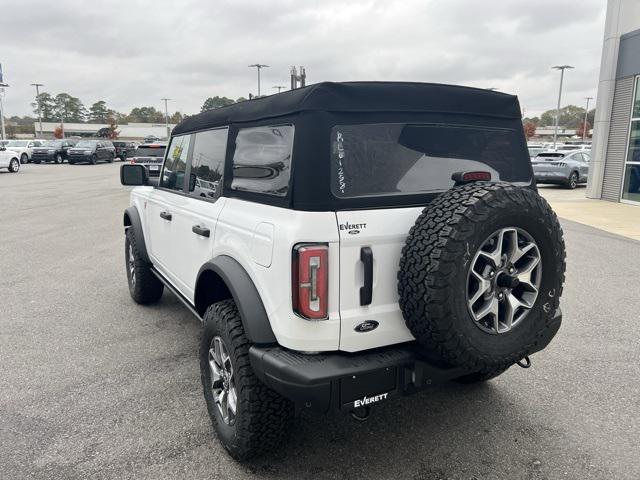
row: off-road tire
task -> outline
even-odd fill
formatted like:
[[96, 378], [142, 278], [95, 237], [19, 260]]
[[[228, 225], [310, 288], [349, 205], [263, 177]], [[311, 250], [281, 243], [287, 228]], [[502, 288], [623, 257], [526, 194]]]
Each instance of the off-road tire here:
[[[208, 307], [203, 319], [200, 342], [200, 361], [202, 385], [209, 415], [220, 442], [233, 458], [240, 461], [246, 460], [269, 450], [282, 446], [288, 437], [292, 426], [294, 415], [294, 407], [293, 403], [261, 383], [254, 373], [249, 360], [249, 351], [250, 343], [246, 337], [239, 312], [233, 300], [224, 300]], [[234, 424], [230, 425], [224, 422], [213, 396], [209, 359], [209, 350], [214, 336], [219, 336], [225, 344], [233, 367], [237, 397], [237, 411]]]
[[13, 157], [10, 161], [10, 163], [8, 169], [9, 172], [14, 173], [18, 172], [20, 168], [20, 163], [18, 159], [14, 158]]
[[[151, 272], [151, 264], [147, 262], [143, 259], [136, 242], [135, 235], [132, 228], [127, 228], [125, 236], [125, 265], [130, 294], [135, 302], [141, 304], [149, 304], [157, 302], [162, 296], [164, 288], [163, 283]], [[130, 252], [132, 253], [133, 265], [135, 277], [135, 282], [132, 281], [132, 273], [130, 267]]]
[[[565, 250], [562, 231], [556, 216], [546, 201], [533, 190], [502, 183], [477, 182], [455, 187], [439, 196], [425, 208], [411, 229], [402, 252], [398, 276], [399, 304], [408, 327], [422, 347], [425, 357], [438, 364], [465, 367], [472, 371], [484, 371], [505, 369], [530, 353], [549, 327], [559, 304], [565, 274]], [[510, 226], [524, 229], [533, 237], [540, 251], [542, 276], [536, 300], [526, 317], [508, 332], [497, 334], [488, 333], [479, 328], [470, 315], [467, 303], [467, 284], [470, 265], [475, 254], [483, 243], [493, 232]]]
[[576, 173], [575, 171], [570, 174], [569, 179], [568, 179], [566, 184], [566, 188], [570, 189], [574, 189], [577, 188], [579, 180], [579, 176], [577, 172]]

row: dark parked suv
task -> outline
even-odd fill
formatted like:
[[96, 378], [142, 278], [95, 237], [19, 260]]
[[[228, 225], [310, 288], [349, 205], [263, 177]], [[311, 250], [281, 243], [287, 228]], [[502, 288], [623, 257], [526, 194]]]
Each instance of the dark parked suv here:
[[131, 159], [131, 163], [146, 165], [150, 176], [155, 177], [159, 176], [166, 150], [166, 143], [145, 143], [137, 147]]
[[51, 140], [45, 142], [41, 147], [34, 147], [31, 160], [35, 163], [38, 164], [42, 162], [54, 162], [58, 164], [63, 164], [64, 160], [68, 160], [68, 156], [69, 150], [75, 146], [76, 142], [75, 140], [61, 139]]
[[82, 140], [77, 143], [75, 147], [69, 150], [69, 155], [68, 160], [69, 164], [82, 163], [86, 163], [95, 164], [99, 161], [113, 162], [116, 153], [115, 148], [111, 141], [101, 140]]
[[136, 148], [136, 143], [132, 142], [122, 141], [112, 141], [113, 144], [116, 150], [116, 157], [123, 161], [133, 156]]

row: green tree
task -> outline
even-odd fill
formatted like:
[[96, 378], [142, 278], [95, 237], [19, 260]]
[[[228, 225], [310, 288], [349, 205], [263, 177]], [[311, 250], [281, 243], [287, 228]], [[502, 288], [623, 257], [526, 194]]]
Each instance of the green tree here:
[[236, 101], [236, 103], [240, 103], [248, 100], [246, 99], [248, 98], [243, 97], [239, 97]]
[[34, 113], [37, 118], [38, 112], [38, 104], [40, 107], [43, 122], [44, 121], [47, 122], [55, 121], [55, 99], [49, 93], [43, 92], [36, 97], [36, 101], [30, 104], [33, 108]]
[[210, 97], [206, 99], [201, 108], [201, 112], [222, 107], [225, 106], [230, 105], [235, 103], [234, 100], [224, 97], [214, 96], [216, 97]]
[[106, 123], [110, 113], [110, 110], [106, 106], [106, 102], [101, 100], [96, 102], [89, 108], [88, 121], [95, 123]]
[[[568, 105], [561, 108], [559, 112], [559, 126], [569, 128], [575, 128], [584, 120], [585, 109], [574, 105]], [[555, 125], [555, 118], [556, 110], [552, 109], [544, 112], [540, 118], [540, 126], [551, 126]]]
[[62, 119], [66, 122], [84, 122], [87, 114], [86, 109], [78, 97], [74, 97], [66, 93], [61, 93], [56, 95], [55, 99], [54, 116], [56, 120]]
[[171, 115], [169, 119], [170, 123], [172, 123], [176, 124], [182, 121], [183, 120], [183, 116], [180, 112], [176, 112], [172, 115]]
[[144, 123], [159, 123], [164, 122], [164, 114], [156, 109], [155, 107], [134, 107], [131, 111], [126, 117], [127, 122]]

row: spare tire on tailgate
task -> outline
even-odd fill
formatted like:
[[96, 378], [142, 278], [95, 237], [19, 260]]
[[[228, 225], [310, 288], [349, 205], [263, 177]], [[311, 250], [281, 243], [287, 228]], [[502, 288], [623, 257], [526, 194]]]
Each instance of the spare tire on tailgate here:
[[533, 190], [502, 183], [478, 182], [455, 187], [439, 196], [425, 208], [411, 229], [402, 252], [398, 276], [399, 303], [407, 325], [421, 346], [426, 357], [441, 364], [466, 367], [478, 371], [488, 371], [506, 368], [529, 354], [548, 325], [558, 307], [564, 281], [565, 263], [565, 248], [560, 225], [548, 203]]

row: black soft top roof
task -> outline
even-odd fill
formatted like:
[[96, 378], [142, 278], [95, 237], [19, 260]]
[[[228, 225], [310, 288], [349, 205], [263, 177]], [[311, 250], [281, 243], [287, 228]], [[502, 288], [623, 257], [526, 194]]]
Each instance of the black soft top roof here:
[[347, 82], [341, 83], [323, 82], [298, 89], [207, 111], [183, 120], [171, 132], [175, 135], [242, 122], [248, 122], [311, 111], [338, 112], [368, 112], [443, 113], [514, 119], [521, 119], [521, 114], [519, 104], [516, 96], [484, 89], [442, 84], [409, 82]]

